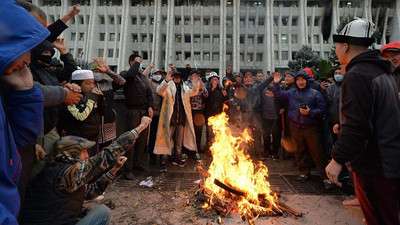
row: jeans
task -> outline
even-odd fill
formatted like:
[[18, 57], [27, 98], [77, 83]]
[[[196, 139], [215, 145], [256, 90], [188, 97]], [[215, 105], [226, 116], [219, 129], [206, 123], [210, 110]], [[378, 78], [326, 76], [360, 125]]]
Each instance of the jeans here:
[[109, 222], [111, 217], [111, 211], [108, 207], [103, 204], [102, 204], [97, 207], [89, 211], [87, 215], [79, 221], [76, 225], [108, 225]]

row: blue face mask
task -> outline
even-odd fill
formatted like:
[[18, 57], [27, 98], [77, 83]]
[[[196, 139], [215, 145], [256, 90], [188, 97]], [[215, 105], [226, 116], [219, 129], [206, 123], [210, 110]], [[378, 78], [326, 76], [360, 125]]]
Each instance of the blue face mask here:
[[153, 74], [152, 79], [156, 81], [160, 81], [162, 77], [162, 75], [154, 75]]
[[342, 82], [342, 81], [344, 78], [344, 76], [340, 74], [335, 74], [334, 76], [334, 80], [337, 82]]
[[102, 80], [104, 76], [104, 74], [102, 73], [93, 73], [94, 79], [97, 83], [98, 82]]
[[141, 63], [139, 67], [141, 70], [143, 68], [143, 64]]

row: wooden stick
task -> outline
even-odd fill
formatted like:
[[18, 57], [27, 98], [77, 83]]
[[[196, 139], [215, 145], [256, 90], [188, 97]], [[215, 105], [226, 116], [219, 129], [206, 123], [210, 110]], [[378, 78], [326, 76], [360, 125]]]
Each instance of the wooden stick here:
[[302, 213], [300, 212], [281, 202], [280, 202], [276, 203], [276, 204], [280, 210], [290, 213], [297, 217], [302, 217]]
[[239, 196], [245, 196], [246, 194], [244, 192], [236, 190], [231, 187], [228, 186], [217, 179], [214, 179], [214, 184], [215, 184], [220, 187], [229, 192]]

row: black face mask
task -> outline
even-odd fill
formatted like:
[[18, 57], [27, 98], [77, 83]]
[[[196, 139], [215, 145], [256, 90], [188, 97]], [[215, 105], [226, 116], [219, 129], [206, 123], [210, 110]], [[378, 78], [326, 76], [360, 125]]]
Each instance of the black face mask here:
[[37, 55], [36, 58], [44, 63], [49, 64], [50, 64], [51, 60], [52, 60], [52, 56], [50, 55], [45, 55], [39, 54], [41, 55]]

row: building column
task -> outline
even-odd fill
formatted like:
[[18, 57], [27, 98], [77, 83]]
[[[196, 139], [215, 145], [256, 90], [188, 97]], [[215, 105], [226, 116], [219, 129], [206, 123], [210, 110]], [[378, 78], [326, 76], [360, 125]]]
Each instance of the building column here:
[[220, 7], [220, 57], [219, 62], [220, 60], [219, 67], [219, 74], [221, 78], [220, 82], [221, 80], [222, 82], [222, 78], [225, 77], [226, 73], [226, 0], [221, 0], [220, 3], [221, 4]]
[[129, 34], [128, 32], [128, 28], [130, 25], [130, 15], [129, 10], [130, 12], [130, 7], [129, 0], [123, 0], [122, 4], [121, 25], [121, 38], [118, 44], [119, 44], [119, 52], [120, 50], [119, 56], [119, 60], [117, 60], [117, 68], [118, 72], [124, 70], [126, 65], [127, 65], [128, 58], [131, 53], [127, 51], [127, 42], [131, 43], [133, 41], [129, 41], [130, 32]]
[[240, 0], [234, 0], [233, 3], [233, 36], [232, 34], [233, 42], [232, 61], [233, 63], [232, 68], [233, 72], [240, 71]]
[[263, 73], [266, 74], [268, 70], [269, 71], [274, 71], [274, 63], [273, 65], [274, 60], [273, 58], [274, 54], [274, 50], [273, 39], [274, 35], [273, 18], [274, 17], [273, 12], [273, 0], [266, 0], [265, 7], [266, 13], [265, 11], [264, 32], [263, 53]]
[[156, 68], [160, 69], [162, 66], [162, 50], [161, 29], [162, 23], [161, 6], [161, 1], [155, 1], [155, 6], [154, 4], [155, 10], [154, 21], [153, 38], [153, 42], [152, 59], [155, 63], [156, 64]]
[[165, 48], [166, 50], [164, 66], [165, 70], [168, 70], [168, 64], [169, 62], [173, 62], [173, 53], [174, 30], [174, 24], [175, 20], [174, 11], [174, 0], [168, 0], [167, 19], [167, 27], [166, 42], [166, 46]]

